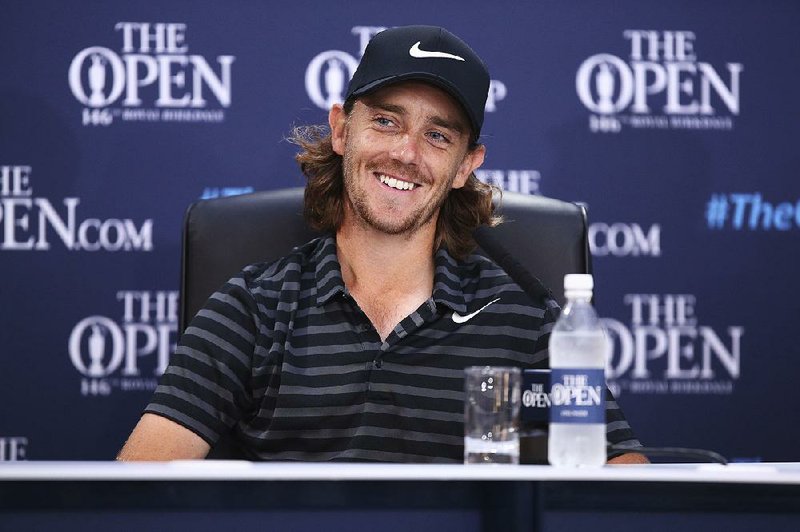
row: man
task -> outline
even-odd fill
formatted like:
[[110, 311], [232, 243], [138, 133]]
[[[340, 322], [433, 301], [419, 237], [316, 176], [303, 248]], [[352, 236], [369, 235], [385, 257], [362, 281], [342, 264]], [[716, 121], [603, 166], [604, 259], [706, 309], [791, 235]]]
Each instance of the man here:
[[[273, 263], [250, 266], [213, 295], [185, 332], [152, 401], [119, 456], [122, 460], [203, 458], [220, 437], [230, 434], [246, 458], [269, 460], [318, 460], [460, 462], [463, 458], [463, 368], [472, 365], [546, 366], [548, 333], [558, 310], [554, 300], [533, 301], [499, 268], [484, 258], [467, 255], [473, 245], [470, 234], [478, 225], [494, 223], [491, 188], [477, 180], [473, 173], [483, 162], [486, 147], [478, 143], [489, 82], [488, 71], [478, 56], [463, 42], [442, 28], [415, 26], [387, 30], [373, 37], [350, 84], [344, 105], [334, 105], [329, 114], [330, 134], [314, 128], [299, 132], [294, 139], [304, 149], [297, 157], [308, 180], [304, 210], [310, 225], [329, 233]], [[633, 447], [639, 444], [612, 399], [608, 409], [610, 441]], [[627, 454], [619, 459], [636, 460], [639, 455]]]

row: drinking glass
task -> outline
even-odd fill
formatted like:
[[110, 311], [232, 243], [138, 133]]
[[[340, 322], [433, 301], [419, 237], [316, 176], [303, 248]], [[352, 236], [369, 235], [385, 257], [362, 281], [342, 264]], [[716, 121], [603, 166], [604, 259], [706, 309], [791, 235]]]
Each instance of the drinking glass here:
[[520, 392], [521, 372], [519, 368], [509, 367], [473, 366], [465, 369], [465, 424], [464, 463], [519, 464], [519, 446], [518, 429], [520, 405]]

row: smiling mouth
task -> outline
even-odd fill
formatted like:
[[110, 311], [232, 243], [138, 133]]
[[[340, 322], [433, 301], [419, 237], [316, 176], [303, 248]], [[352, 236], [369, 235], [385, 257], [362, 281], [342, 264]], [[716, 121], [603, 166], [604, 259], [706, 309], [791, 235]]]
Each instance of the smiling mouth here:
[[415, 183], [409, 181], [405, 181], [397, 178], [388, 176], [384, 174], [376, 174], [380, 182], [388, 186], [397, 190], [406, 191], [410, 191], [419, 186]]

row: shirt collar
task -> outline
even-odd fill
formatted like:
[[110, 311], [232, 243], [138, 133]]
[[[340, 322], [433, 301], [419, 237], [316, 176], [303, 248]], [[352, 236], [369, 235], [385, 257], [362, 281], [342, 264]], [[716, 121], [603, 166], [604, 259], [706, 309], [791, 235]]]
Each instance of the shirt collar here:
[[440, 248], [436, 253], [434, 259], [435, 263], [434, 284], [432, 297], [435, 303], [447, 306], [455, 312], [462, 314], [466, 314], [466, 307], [462, 284], [462, 264], [454, 259], [445, 248]]
[[[462, 314], [466, 313], [466, 306], [461, 281], [461, 265], [443, 247], [436, 252], [434, 259], [434, 282], [432, 298], [435, 303], [447, 306], [452, 310]], [[319, 239], [312, 255], [316, 268], [317, 304], [323, 305], [339, 294], [347, 294], [341, 271], [341, 267], [336, 254], [336, 242], [332, 234]]]
[[319, 238], [315, 248], [312, 254], [312, 259], [316, 266], [315, 274], [316, 276], [317, 300], [317, 305], [323, 305], [338, 294], [347, 294], [346, 290], [341, 272], [341, 268], [336, 253], [336, 243], [332, 234], [324, 237]]

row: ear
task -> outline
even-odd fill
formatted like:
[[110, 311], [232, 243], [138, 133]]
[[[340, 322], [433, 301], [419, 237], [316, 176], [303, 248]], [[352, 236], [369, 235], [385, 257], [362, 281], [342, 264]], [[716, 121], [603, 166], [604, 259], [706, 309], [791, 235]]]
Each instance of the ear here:
[[459, 166], [457, 174], [453, 182], [452, 188], [462, 188], [465, 184], [468, 178], [473, 172], [483, 164], [485, 156], [485, 146], [481, 144], [473, 150], [467, 152]]
[[344, 154], [346, 127], [346, 115], [341, 104], [334, 104], [329, 111], [329, 124], [331, 132], [331, 139], [333, 151], [342, 157]]

